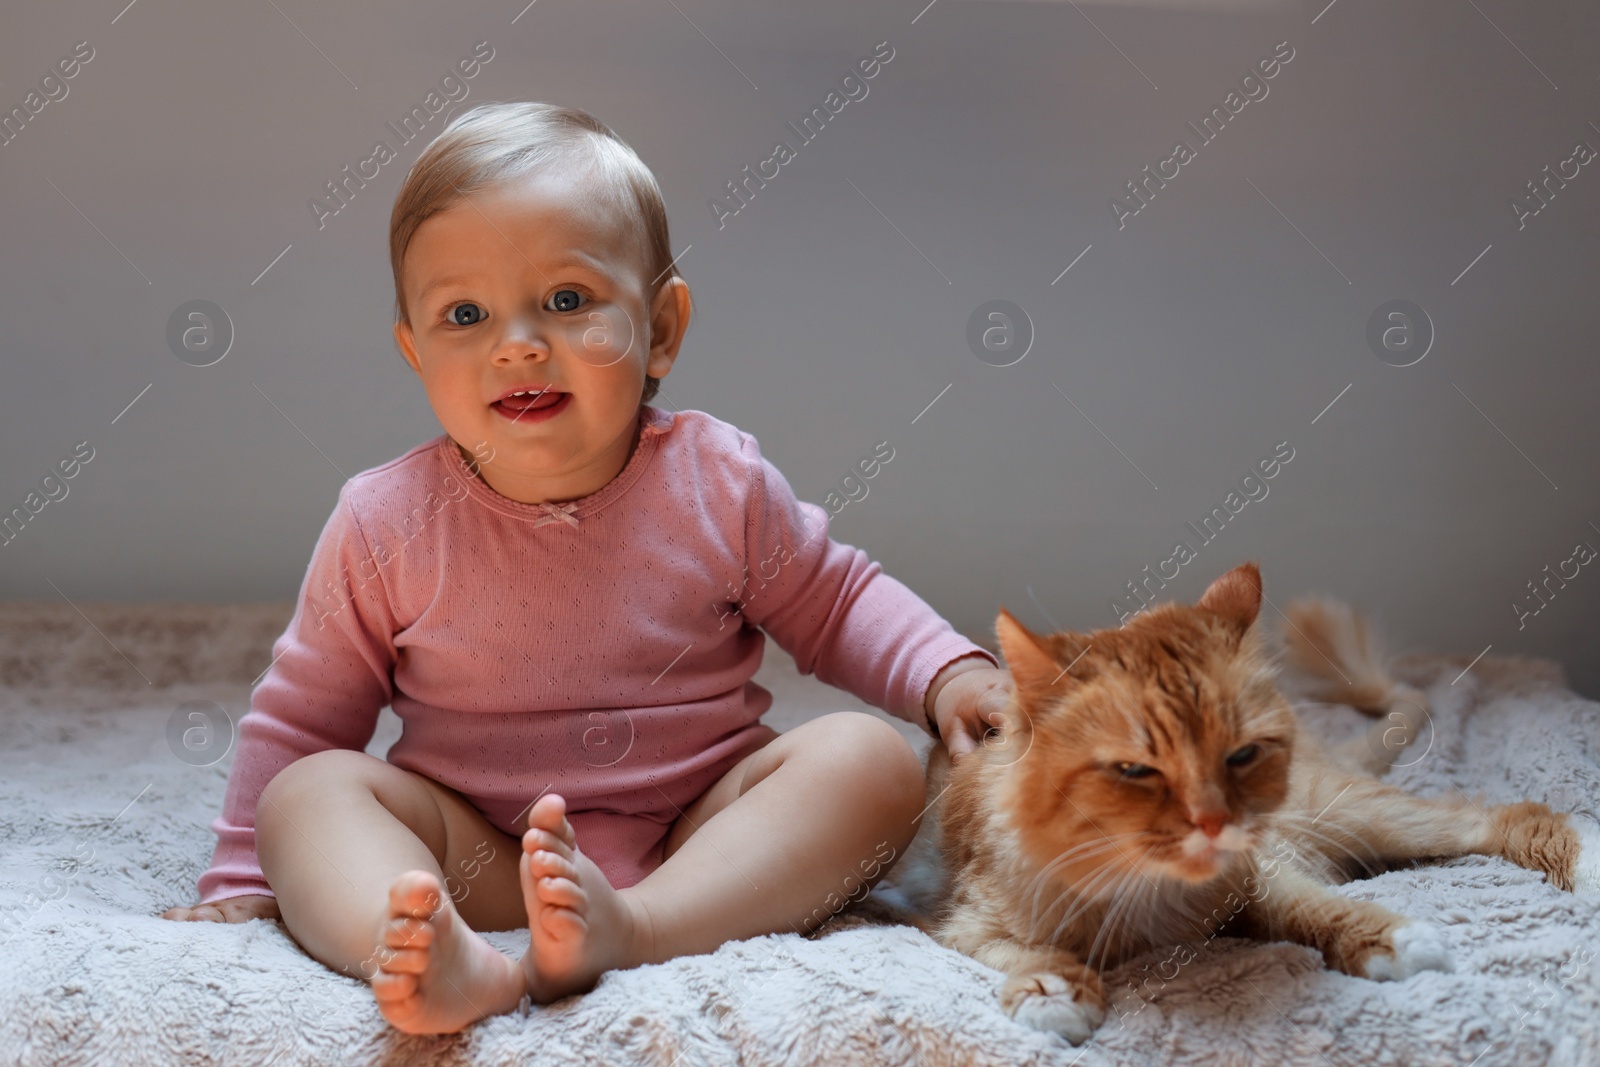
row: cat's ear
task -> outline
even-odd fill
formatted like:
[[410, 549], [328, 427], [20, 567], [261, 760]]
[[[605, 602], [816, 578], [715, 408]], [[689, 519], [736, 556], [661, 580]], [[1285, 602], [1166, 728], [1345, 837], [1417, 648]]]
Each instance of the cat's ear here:
[[1061, 667], [1047, 643], [1033, 633], [1002, 608], [996, 622], [996, 632], [1004, 663], [1012, 676], [1015, 689], [1025, 703], [1031, 703], [1045, 692], [1062, 673]]
[[1222, 575], [1209, 586], [1198, 602], [1198, 606], [1220, 615], [1233, 624], [1241, 634], [1250, 628], [1258, 616], [1262, 597], [1262, 584], [1258, 567], [1252, 562], [1247, 562]]

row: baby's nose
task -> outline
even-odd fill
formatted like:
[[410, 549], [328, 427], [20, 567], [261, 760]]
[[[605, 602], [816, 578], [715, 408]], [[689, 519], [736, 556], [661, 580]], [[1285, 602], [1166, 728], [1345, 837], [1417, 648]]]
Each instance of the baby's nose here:
[[504, 321], [502, 332], [495, 350], [497, 358], [509, 359], [548, 358], [550, 354], [550, 345], [543, 327], [529, 316], [515, 316]]

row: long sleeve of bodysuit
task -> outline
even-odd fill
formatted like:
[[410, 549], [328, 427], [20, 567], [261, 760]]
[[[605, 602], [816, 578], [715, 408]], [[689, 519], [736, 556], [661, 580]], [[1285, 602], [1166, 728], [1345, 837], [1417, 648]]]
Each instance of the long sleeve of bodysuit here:
[[927, 726], [924, 696], [937, 671], [954, 660], [975, 653], [996, 662], [990, 653], [959, 634], [929, 605], [859, 549], [833, 541], [828, 535], [828, 514], [822, 507], [799, 501], [782, 473], [759, 454], [754, 438], [744, 436], [744, 454], [750, 465], [746, 538], [747, 571], [741, 610], [747, 622], [760, 626], [794, 657], [799, 668], [905, 720]]
[[362, 751], [373, 736], [378, 714], [391, 698], [395, 623], [383, 580], [382, 553], [374, 559], [348, 501], [348, 483], [317, 541], [292, 621], [273, 646], [273, 664], [252, 694], [249, 711], [242, 717], [221, 815], [211, 825], [218, 838], [211, 866], [197, 883], [202, 902], [248, 894], [271, 895], [255, 854], [255, 809], [266, 784], [285, 766], [306, 755], [332, 748]]

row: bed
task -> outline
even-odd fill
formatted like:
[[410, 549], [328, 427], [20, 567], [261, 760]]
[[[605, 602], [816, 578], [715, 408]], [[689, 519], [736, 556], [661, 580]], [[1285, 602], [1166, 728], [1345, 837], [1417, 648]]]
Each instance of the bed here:
[[[606, 975], [591, 994], [485, 1021], [456, 1036], [414, 1038], [386, 1026], [363, 982], [336, 975], [303, 953], [276, 922], [178, 924], [158, 919], [160, 910], [188, 901], [209, 858], [229, 760], [176, 743], [194, 710], [221, 706], [236, 722], [293, 606], [0, 604], [0, 1062], [33, 1065], [567, 1064], [672, 1065], [769, 1064], [1131, 1065], [1142, 1064], [1578, 1065], [1600, 1063], [1600, 982], [1590, 958], [1600, 947], [1600, 901], [1560, 892], [1504, 860], [1473, 857], [1389, 871], [1339, 890], [1439, 924], [1456, 959], [1456, 970], [1383, 985], [1328, 972], [1309, 948], [1216, 938], [1176, 977], [1139, 1000], [1126, 991], [1151, 960], [1135, 960], [1107, 976], [1113, 1007], [1097, 1036], [1079, 1049], [1011, 1022], [997, 1007], [1000, 974], [940, 946], [900, 919], [892, 889], [871, 895], [808, 938], [787, 934], [729, 943], [714, 953]], [[1530, 797], [1595, 818], [1600, 795], [1600, 706], [1571, 693], [1554, 663], [1487, 656], [1467, 670], [1466, 657], [1410, 656], [1398, 673], [1431, 694], [1433, 729], [1389, 779], [1425, 795], [1461, 790], [1482, 804]], [[759, 680], [776, 695], [767, 721], [780, 731], [825, 711], [864, 707], [850, 696], [803, 677], [771, 643]], [[1306, 719], [1329, 737], [1353, 736], [1368, 723], [1349, 708], [1307, 706]], [[386, 709], [369, 751], [381, 755], [398, 735], [398, 720]], [[486, 935], [499, 949], [521, 955], [527, 932]], [[929, 739], [898, 723], [922, 750]]]

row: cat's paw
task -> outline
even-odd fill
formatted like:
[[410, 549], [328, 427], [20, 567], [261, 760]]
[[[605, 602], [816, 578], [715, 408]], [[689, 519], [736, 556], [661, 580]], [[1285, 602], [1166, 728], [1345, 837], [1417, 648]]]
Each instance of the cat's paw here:
[[1087, 991], [1079, 989], [1062, 976], [1050, 972], [1008, 979], [1001, 992], [1001, 1006], [1016, 1021], [1037, 1030], [1058, 1034], [1075, 1046], [1088, 1040], [1104, 1020], [1105, 1010]]
[[1400, 981], [1426, 970], [1448, 972], [1454, 970], [1453, 961], [1438, 928], [1429, 923], [1412, 922], [1391, 931], [1390, 939], [1393, 947], [1392, 954], [1380, 951], [1370, 956], [1363, 967], [1364, 977], [1376, 981]]
[[1574, 816], [1570, 821], [1579, 838], [1579, 849], [1573, 861], [1572, 879], [1574, 892], [1587, 895], [1600, 895], [1600, 827], [1590, 820]]

